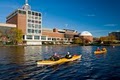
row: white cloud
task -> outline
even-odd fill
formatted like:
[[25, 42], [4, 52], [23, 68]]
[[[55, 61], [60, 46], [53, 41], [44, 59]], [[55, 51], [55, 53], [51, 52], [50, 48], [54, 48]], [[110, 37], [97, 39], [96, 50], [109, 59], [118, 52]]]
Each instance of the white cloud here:
[[106, 24], [103, 26], [110, 26], [113, 27], [118, 25], [116, 24]]

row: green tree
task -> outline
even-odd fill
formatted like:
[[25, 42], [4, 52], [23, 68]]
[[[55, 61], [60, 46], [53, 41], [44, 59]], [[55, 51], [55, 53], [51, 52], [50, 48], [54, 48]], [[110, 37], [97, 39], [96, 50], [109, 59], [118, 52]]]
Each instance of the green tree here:
[[75, 38], [73, 41], [73, 43], [77, 44], [81, 44], [82, 42], [83, 41], [79, 38]]
[[23, 35], [22, 30], [15, 28], [11, 28], [8, 35], [10, 41], [14, 43], [12, 44], [17, 44], [22, 43], [22, 37]]

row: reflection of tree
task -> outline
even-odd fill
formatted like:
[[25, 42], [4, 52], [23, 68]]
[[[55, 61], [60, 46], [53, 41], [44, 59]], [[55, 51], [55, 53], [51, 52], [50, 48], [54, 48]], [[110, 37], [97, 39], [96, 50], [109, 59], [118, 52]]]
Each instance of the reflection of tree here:
[[[25, 53], [24, 53], [24, 47], [21, 46], [20, 47], [13, 47], [13, 49], [12, 50], [14, 50], [14, 52], [13, 53], [11, 53], [12, 59], [11, 60], [13, 63], [16, 63], [16, 64], [23, 64], [25, 62], [24, 55]], [[12, 51], [11, 51], [12, 52]]]

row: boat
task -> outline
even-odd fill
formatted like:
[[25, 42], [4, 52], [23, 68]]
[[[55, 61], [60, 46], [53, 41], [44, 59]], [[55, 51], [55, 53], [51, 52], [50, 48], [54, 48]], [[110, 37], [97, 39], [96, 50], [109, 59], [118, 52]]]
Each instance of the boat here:
[[40, 65], [53, 65], [60, 64], [73, 61], [80, 59], [81, 59], [81, 55], [73, 55], [72, 58], [69, 59], [65, 58], [65, 57], [60, 59], [56, 61], [48, 60], [41, 60], [37, 61], [37, 64]]
[[106, 48], [102, 48], [104, 49], [99, 51], [94, 51], [94, 54], [102, 54], [107, 52], [107, 49]]

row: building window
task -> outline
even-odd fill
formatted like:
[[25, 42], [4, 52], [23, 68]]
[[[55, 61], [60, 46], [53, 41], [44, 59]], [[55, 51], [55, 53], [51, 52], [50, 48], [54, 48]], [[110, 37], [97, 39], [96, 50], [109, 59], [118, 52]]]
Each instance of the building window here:
[[28, 20], [28, 22], [31, 22], [31, 20]]
[[35, 13], [35, 16], [38, 16], [38, 13]]
[[33, 26], [30, 24], [28, 24], [28, 28], [31, 28]]
[[34, 24], [32, 24], [32, 28], [34, 28]]
[[53, 40], [50, 38], [48, 38], [48, 40]]
[[38, 36], [34, 36], [34, 39], [39, 40], [41, 38]]
[[25, 39], [25, 35], [23, 35], [23, 39]]
[[34, 15], [34, 12], [32, 12], [32, 15]]
[[34, 23], [34, 20], [32, 20], [32, 23]]
[[31, 14], [31, 11], [28, 11], [28, 14]]
[[32, 39], [32, 35], [27, 35], [27, 39]]
[[32, 33], [34, 33], [34, 29], [32, 29]]
[[41, 16], [40, 12], [39, 15], [40, 16]]
[[52, 38], [52, 40], [56, 41], [56, 38]]
[[24, 12], [23, 10], [22, 14], [26, 14], [25, 10]]
[[19, 10], [19, 13], [22, 14], [26, 14], [26, 11]]
[[39, 27], [36, 23], [35, 28], [38, 29], [39, 29]]
[[41, 40], [46, 40], [46, 36], [41, 36]]
[[35, 33], [38, 34], [39, 34], [39, 30], [35, 30]]
[[39, 33], [41, 33], [41, 30], [39, 30]]
[[39, 25], [39, 29], [41, 29], [41, 25]]
[[28, 29], [28, 33], [32, 33], [32, 29]]

